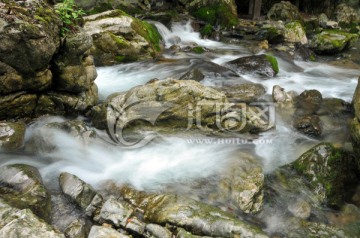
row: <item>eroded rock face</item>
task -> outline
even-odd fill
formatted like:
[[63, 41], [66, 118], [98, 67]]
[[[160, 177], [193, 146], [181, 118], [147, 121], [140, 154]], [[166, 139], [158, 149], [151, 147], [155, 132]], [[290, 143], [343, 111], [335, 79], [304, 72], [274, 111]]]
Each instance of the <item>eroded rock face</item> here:
[[50, 195], [44, 185], [42, 179], [38, 170], [34, 167], [28, 165], [22, 164], [14, 164], [0, 167], [0, 197], [7, 201], [11, 205], [20, 209], [30, 208], [36, 215], [45, 220], [49, 220], [50, 216], [51, 206]]
[[259, 84], [246, 83], [242, 84], [241, 84], [229, 86], [223, 86], [215, 89], [224, 92], [230, 102], [246, 102], [250, 103], [257, 102], [259, 98], [264, 95], [266, 91], [263, 85]]
[[0, 199], [0, 236], [10, 238], [37, 238], [41, 237], [54, 238], [65, 238], [64, 235], [56, 231], [49, 225], [37, 217], [28, 209], [24, 209], [22, 210], [9, 206], [4, 200]]
[[144, 21], [132, 17], [119, 10], [113, 10], [94, 15], [85, 17], [85, 23], [84, 28], [87, 33], [92, 36], [94, 45], [90, 52], [94, 56], [95, 64], [99, 66], [104, 65], [111, 65], [123, 62], [135, 61], [142, 59], [149, 59], [154, 57], [160, 49], [160, 39], [161, 37], [154, 26]]
[[125, 235], [124, 235], [120, 233], [114, 229], [109, 227], [97, 226], [92, 226], [88, 238], [110, 238], [108, 237], [115, 238], [129, 238], [129, 236]]
[[16, 123], [12, 122], [0, 122], [0, 150], [15, 150], [19, 148], [23, 145], [25, 132], [25, 124], [20, 122]]

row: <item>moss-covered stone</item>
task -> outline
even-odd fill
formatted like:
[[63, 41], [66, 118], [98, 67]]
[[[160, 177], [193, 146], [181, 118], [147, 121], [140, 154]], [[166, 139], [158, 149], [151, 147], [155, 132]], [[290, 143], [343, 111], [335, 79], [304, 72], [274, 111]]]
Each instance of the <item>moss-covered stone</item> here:
[[0, 122], [0, 150], [15, 150], [19, 148], [23, 145], [25, 133], [25, 125], [24, 123], [4, 122]]
[[320, 33], [316, 34], [311, 41], [309, 45], [316, 53], [321, 54], [330, 54], [339, 53], [345, 50], [350, 48], [354, 43], [354, 42], [358, 40], [358, 35], [345, 32], [338, 30], [325, 30]]
[[11, 205], [20, 209], [30, 208], [33, 212], [41, 218], [49, 221], [50, 217], [51, 206], [50, 195], [44, 185], [41, 177], [39, 171], [35, 167], [23, 164], [13, 164], [0, 167], [0, 196], [7, 201]]
[[328, 143], [321, 143], [306, 152], [290, 165], [294, 169], [307, 180], [309, 186], [318, 197], [319, 200], [331, 206], [339, 207], [349, 199], [357, 185], [359, 177], [356, 162], [352, 156], [343, 150], [339, 149]]
[[227, 3], [224, 1], [214, 1], [216, 2], [212, 2], [196, 7], [191, 7], [190, 9], [190, 13], [197, 18], [207, 23], [208, 24], [215, 26], [215, 25], [219, 25], [223, 27], [231, 27], [237, 25], [238, 21], [236, 13], [234, 14], [233, 10], [231, 8], [231, 4]]
[[192, 51], [197, 54], [201, 54], [205, 52], [204, 48], [200, 46], [199, 46], [192, 48]]
[[276, 74], [279, 73], [279, 68], [278, 63], [276, 57], [275, 57], [271, 55], [265, 55], [265, 57], [270, 63], [272, 67]]

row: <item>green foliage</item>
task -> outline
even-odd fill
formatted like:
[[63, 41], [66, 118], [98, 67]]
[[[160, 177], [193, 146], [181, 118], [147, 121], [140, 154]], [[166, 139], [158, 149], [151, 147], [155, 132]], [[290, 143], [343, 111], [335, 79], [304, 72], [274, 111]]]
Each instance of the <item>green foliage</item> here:
[[68, 33], [77, 31], [76, 30], [76, 26], [82, 21], [82, 17], [85, 13], [82, 9], [78, 8], [75, 3], [74, 0], [64, 0], [63, 2], [56, 5], [55, 7], [55, 11], [60, 17], [63, 23], [63, 26], [61, 30], [61, 35], [63, 36], [67, 34]]
[[208, 23], [209, 24], [207, 24], [202, 28], [200, 32], [202, 36], [207, 36], [211, 35], [211, 34], [213, 30], [213, 29], [212, 25]]

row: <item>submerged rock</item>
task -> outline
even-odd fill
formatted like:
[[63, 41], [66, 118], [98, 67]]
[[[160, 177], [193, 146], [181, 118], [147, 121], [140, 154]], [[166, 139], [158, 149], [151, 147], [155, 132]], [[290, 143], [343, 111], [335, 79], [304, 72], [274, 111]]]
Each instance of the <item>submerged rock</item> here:
[[343, 32], [339, 30], [325, 30], [320, 33], [316, 34], [311, 40], [309, 45], [311, 49], [313, 49], [316, 53], [321, 54], [332, 54], [339, 53], [350, 48], [351, 48], [352, 44], [359, 38], [356, 34], [346, 33], [348, 32]]
[[59, 181], [61, 189], [65, 195], [79, 206], [84, 211], [87, 216], [92, 217], [97, 213], [98, 213], [102, 205], [103, 201], [102, 196], [95, 191], [89, 184], [87, 184], [76, 176], [65, 172], [60, 174]]
[[0, 237], [15, 238], [38, 238], [42, 237], [51, 238], [65, 238], [65, 236], [57, 231], [56, 231], [49, 225], [37, 217], [28, 209], [24, 209], [22, 210], [9, 206], [4, 200], [0, 199]]
[[15, 150], [19, 148], [23, 145], [24, 141], [25, 131], [25, 124], [20, 122], [0, 122], [0, 151], [3, 150], [7, 150], [5, 151], [11, 150]]
[[0, 167], [0, 197], [7, 201], [11, 205], [20, 209], [24, 209], [29, 208], [38, 216], [43, 219], [48, 220], [50, 219], [51, 206], [50, 195], [44, 185], [40, 174], [38, 170], [34, 167], [29, 165], [21, 164], [13, 164], [11, 165], [7, 165]]
[[195, 68], [191, 70], [186, 73], [179, 78], [181, 80], [194, 80], [198, 82], [202, 81], [205, 77], [203, 73], [198, 69]]
[[233, 68], [238, 72], [242, 74], [256, 74], [260, 76], [267, 77], [274, 77], [279, 72], [278, 63], [275, 57], [269, 55], [265, 55], [263, 54], [261, 55], [256, 55], [243, 57], [227, 62], [228, 65]]

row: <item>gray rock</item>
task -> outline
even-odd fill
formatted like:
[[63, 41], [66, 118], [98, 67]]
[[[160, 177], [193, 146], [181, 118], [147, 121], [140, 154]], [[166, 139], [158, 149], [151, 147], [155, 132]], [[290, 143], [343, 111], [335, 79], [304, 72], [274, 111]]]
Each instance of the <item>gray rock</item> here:
[[292, 21], [294, 22], [290, 22], [285, 25], [284, 37], [286, 42], [295, 43], [307, 44], [308, 42], [305, 29], [304, 28], [301, 23], [297, 21]]
[[156, 238], [172, 238], [172, 233], [167, 229], [159, 225], [155, 224], [146, 224], [146, 232], [148, 235], [148, 236]]
[[87, 184], [76, 176], [65, 172], [60, 174], [59, 181], [61, 189], [66, 196], [74, 202], [82, 209], [83, 209], [86, 215], [90, 217], [94, 217], [95, 213], [99, 211], [102, 205], [103, 201], [102, 196], [95, 191], [89, 184]]
[[20, 122], [0, 122], [0, 150], [15, 150], [19, 148], [23, 145], [24, 141], [25, 129], [25, 124]]
[[205, 77], [202, 72], [198, 69], [194, 68], [196, 69], [193, 69], [189, 71], [183, 75], [178, 79], [182, 80], [194, 80], [198, 82], [202, 81]]
[[17, 92], [19, 93], [15, 93], [3, 96], [0, 96], [0, 120], [12, 118], [18, 118], [31, 116], [36, 106], [37, 97], [35, 94], [31, 94], [24, 92]]
[[293, 104], [293, 99], [291, 95], [285, 91], [286, 90], [278, 85], [274, 85], [273, 88], [272, 97], [274, 102], [278, 104], [281, 107], [291, 107]]
[[126, 225], [125, 229], [130, 233], [133, 234], [140, 236], [144, 235], [145, 231], [146, 224], [138, 219], [137, 217], [130, 217], [127, 222]]
[[34, 167], [28, 165], [22, 164], [14, 164], [10, 165], [0, 166], [0, 197], [7, 201], [11, 205], [20, 209], [30, 208], [37, 216], [48, 221], [50, 220], [51, 204], [50, 195], [44, 185], [40, 174], [38, 170]]
[[133, 209], [129, 207], [129, 205], [124, 202], [120, 201], [119, 201], [113, 197], [107, 200], [103, 205], [100, 211], [99, 217], [99, 221], [102, 223], [106, 222], [107, 223], [113, 224], [115, 227], [120, 228], [125, 228], [127, 221], [130, 217], [133, 212]]
[[256, 74], [260, 76], [267, 77], [275, 77], [278, 72], [279, 71], [276, 58], [272, 56], [261, 54], [263, 55], [255, 55], [242, 57], [228, 62], [227, 63], [229, 66], [238, 72], [242, 74]]
[[92, 226], [88, 238], [130, 238], [129, 236], [121, 234], [114, 229], [109, 227], [97, 226]]
[[319, 109], [321, 105], [322, 101], [322, 94], [317, 90], [304, 90], [296, 99], [296, 105], [299, 111], [298, 114], [312, 114], [316, 113]]
[[21, 210], [10, 206], [1, 199], [0, 200], [0, 237], [15, 238], [39, 238], [43, 237], [50, 238], [65, 238], [65, 236], [57, 231], [56, 231], [49, 225], [40, 219], [35, 216], [29, 209], [25, 209]]

